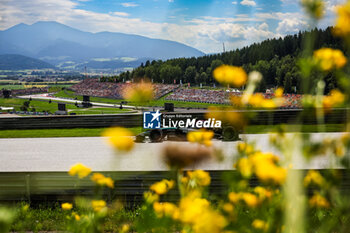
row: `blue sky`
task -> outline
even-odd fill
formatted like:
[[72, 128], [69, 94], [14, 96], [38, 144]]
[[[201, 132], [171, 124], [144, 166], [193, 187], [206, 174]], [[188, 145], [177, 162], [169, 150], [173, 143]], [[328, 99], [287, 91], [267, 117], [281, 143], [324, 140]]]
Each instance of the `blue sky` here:
[[[309, 28], [309, 21], [297, 1], [289, 0], [203, 0], [104, 0], [0, 0], [0, 31], [20, 23], [30, 24], [44, 20], [56, 21], [78, 29], [91, 32], [108, 31], [142, 35], [153, 38], [158, 38], [177, 41], [196, 48], [206, 53], [222, 52], [222, 43], [225, 43], [226, 48], [231, 50], [270, 38], [278, 37], [296, 33], [300, 30]], [[334, 13], [337, 5], [345, 0], [329, 0], [324, 2], [326, 7], [325, 17], [317, 26], [324, 27], [334, 24]]]

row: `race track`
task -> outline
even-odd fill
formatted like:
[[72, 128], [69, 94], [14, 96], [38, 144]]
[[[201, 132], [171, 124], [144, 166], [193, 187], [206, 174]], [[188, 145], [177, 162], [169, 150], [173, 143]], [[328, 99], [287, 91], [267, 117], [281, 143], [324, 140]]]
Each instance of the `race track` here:
[[[127, 154], [117, 154], [106, 144], [106, 138], [100, 137], [75, 137], [73, 138], [38, 138], [0, 139], [0, 172], [25, 172], [48, 171], [68, 171], [71, 165], [80, 162], [90, 167], [95, 171], [156, 171], [167, 170], [167, 166], [163, 163], [162, 154], [162, 148], [169, 143], [175, 143], [180, 146], [189, 142], [138, 143], [135, 146], [134, 150]], [[213, 159], [188, 169], [223, 170], [232, 169], [237, 142], [228, 142], [214, 141], [214, 146], [223, 150], [225, 157], [223, 162], [218, 162]], [[298, 169], [314, 169], [329, 168], [330, 157], [324, 156], [320, 156], [307, 163], [301, 156], [297, 156], [293, 164], [293, 168]], [[258, 148], [264, 151], [278, 152], [272, 150], [269, 144], [269, 138], [267, 134], [248, 134], [240, 136], [250, 142], [255, 142]], [[318, 133], [312, 135], [314, 140], [321, 140], [327, 137], [340, 137], [342, 133]]]

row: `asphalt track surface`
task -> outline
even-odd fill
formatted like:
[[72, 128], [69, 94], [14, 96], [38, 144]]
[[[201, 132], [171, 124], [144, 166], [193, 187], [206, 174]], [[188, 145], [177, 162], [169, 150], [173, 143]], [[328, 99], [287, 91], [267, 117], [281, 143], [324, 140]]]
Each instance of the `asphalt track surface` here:
[[[174, 143], [179, 146], [183, 146], [189, 142], [138, 143], [132, 151], [126, 154], [117, 153], [106, 143], [106, 138], [100, 137], [72, 137], [70, 138], [28, 138], [0, 139], [0, 172], [11, 172], [68, 171], [71, 165], [80, 162], [90, 167], [95, 171], [160, 171], [169, 169], [164, 165], [162, 152], [164, 147], [169, 143]], [[213, 159], [207, 161], [188, 168], [189, 169], [220, 170], [231, 170], [235, 161], [236, 148], [238, 142], [228, 142], [214, 141], [214, 146], [221, 149], [224, 155], [224, 159], [221, 163]], [[330, 155], [319, 156], [310, 161], [306, 161], [303, 157], [295, 154], [293, 162], [293, 169], [318, 169], [329, 168], [331, 163], [334, 162]], [[266, 134], [246, 134], [240, 136], [250, 142], [255, 142], [257, 147], [262, 151], [280, 153], [272, 148], [269, 143], [269, 136]], [[312, 135], [313, 140], [317, 141], [329, 138], [340, 137], [343, 133], [316, 133]], [[332, 167], [340, 167], [333, 163]]]
[[[48, 93], [44, 94], [37, 94], [21, 96], [17, 96], [17, 98], [28, 99], [30, 98], [40, 100], [44, 100], [48, 101], [50, 100], [54, 101], [58, 101], [73, 103], [78, 103], [80, 104], [84, 101], [70, 99], [66, 98], [53, 97], [49, 95], [51, 93]], [[109, 107], [114, 108], [112, 107], [119, 108], [120, 106], [120, 104], [112, 104], [95, 102], [91, 102], [92, 105], [95, 106], [105, 107]], [[135, 109], [137, 107], [128, 105], [123, 105], [123, 108]]]

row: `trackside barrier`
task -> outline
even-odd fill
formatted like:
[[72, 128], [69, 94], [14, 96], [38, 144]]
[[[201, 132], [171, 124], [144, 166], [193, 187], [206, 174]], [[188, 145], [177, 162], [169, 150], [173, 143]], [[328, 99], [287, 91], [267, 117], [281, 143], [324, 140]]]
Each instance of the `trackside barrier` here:
[[47, 116], [25, 117], [0, 117], [0, 129], [49, 129], [72, 128], [94, 128], [115, 126], [132, 127], [138, 126], [142, 126], [142, 118], [141, 114], [117, 114], [111, 115], [87, 115], [79, 116], [81, 115], [69, 116]]
[[[64, 116], [50, 116], [16, 117], [0, 117], [0, 130], [9, 129], [40, 129], [79, 128], [91, 128], [117, 126], [130, 127], [138, 127], [142, 126], [142, 114], [110, 114], [106, 115], [86, 115]], [[277, 110], [242, 110], [239, 112], [247, 112], [250, 116], [250, 125], [268, 125], [292, 123], [299, 122], [305, 124], [316, 124], [317, 120], [315, 110], [289, 109], [281, 109]], [[349, 109], [333, 109], [332, 111], [325, 115], [325, 123], [330, 124], [340, 124], [346, 122]], [[195, 110], [197, 111], [184, 112], [186, 111], [167, 113], [162, 114], [178, 114], [189, 115], [189, 114], [198, 119], [204, 119], [207, 112], [206, 110]]]
[[[0, 172], [0, 201], [29, 201], [34, 202], [57, 201], [70, 201], [77, 195], [81, 196], [92, 197], [94, 190], [94, 184], [87, 178], [79, 181], [79, 186], [76, 177], [71, 177], [65, 172]], [[115, 181], [115, 188], [112, 190], [105, 188], [104, 197], [110, 200], [117, 198], [123, 201], [126, 205], [131, 206], [141, 203], [143, 199], [143, 193], [149, 189], [150, 185], [165, 178], [170, 179], [176, 179], [176, 173], [168, 171], [136, 172], [102, 172], [104, 175], [112, 177]], [[227, 187], [223, 180], [229, 180], [231, 175], [234, 175], [238, 171], [233, 170], [229, 171], [209, 171], [211, 176], [211, 183], [209, 190], [211, 196], [223, 197], [227, 191]], [[340, 186], [340, 191], [350, 193], [350, 170], [339, 170], [341, 175]], [[179, 195], [175, 188], [162, 198], [169, 201], [176, 200]], [[260, 184], [256, 178], [250, 179], [250, 186], [254, 187]], [[299, 172], [307, 173], [307, 170], [299, 170]]]

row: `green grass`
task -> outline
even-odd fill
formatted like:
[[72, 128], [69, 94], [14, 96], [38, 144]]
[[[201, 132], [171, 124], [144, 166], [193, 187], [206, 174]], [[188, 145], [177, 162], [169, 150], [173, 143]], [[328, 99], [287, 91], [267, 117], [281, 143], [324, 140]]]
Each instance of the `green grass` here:
[[0, 85], [0, 90], [5, 89], [15, 90], [16, 89], [24, 89], [24, 85], [19, 84], [15, 84], [13, 85]]
[[[66, 109], [67, 109], [69, 113], [75, 113], [79, 115], [94, 114], [111, 114], [126, 113], [132, 111], [127, 109], [111, 108], [105, 108], [101, 107], [97, 108], [92, 108], [82, 109], [77, 107], [72, 103], [65, 102], [66, 104]], [[37, 100], [32, 100], [33, 101], [30, 101], [29, 110], [30, 112], [33, 107], [37, 112], [48, 111], [52, 113], [53, 113], [58, 110], [58, 106], [56, 102], [49, 103], [49, 102]], [[14, 98], [8, 99], [0, 98], [0, 106], [5, 107], [14, 107], [16, 111], [21, 111], [20, 108], [27, 99], [18, 99]]]
[[[27, 210], [23, 210], [26, 203], [17, 203], [11, 206], [11, 210], [15, 211], [16, 216], [10, 228], [10, 232], [25, 232], [29, 231], [33, 232], [50, 231], [56, 232], [59, 231], [66, 232], [69, 221], [66, 217], [71, 216], [72, 211], [63, 211], [60, 206], [60, 203], [48, 203], [37, 205], [30, 206]], [[104, 230], [107, 232], [118, 232], [118, 228], [121, 222], [131, 222], [135, 220], [137, 215], [138, 209], [125, 210], [125, 208], [121, 208], [121, 209], [110, 214], [106, 220], [104, 224]]]
[[[37, 112], [48, 111], [49, 111], [53, 113], [58, 110], [58, 106], [57, 103], [53, 102], [51, 103], [43, 101], [35, 100], [31, 100], [33, 101], [30, 101], [29, 110], [33, 109], [34, 107]], [[22, 99], [12, 98], [8, 99], [0, 98], [0, 106], [5, 107], [14, 107], [16, 111], [21, 111], [20, 108], [26, 100], [27, 101], [29, 100], [27, 99]], [[77, 107], [73, 104], [67, 104], [66, 107], [68, 109], [77, 109]]]
[[130, 112], [132, 111], [128, 109], [110, 108], [90, 108], [86, 109], [79, 109], [71, 111], [68, 112], [71, 113], [76, 113], [77, 115], [94, 114], [110, 114], [125, 113]]
[[285, 131], [286, 132], [298, 132], [300, 131], [304, 133], [326, 132], [345, 132], [345, 125], [343, 124], [335, 124], [313, 125], [294, 125], [289, 125], [250, 125], [245, 128], [244, 133], [251, 134], [259, 134], [273, 132], [277, 132], [282, 127]]
[[[102, 132], [107, 128], [76, 128], [74, 129], [39, 129], [17, 130], [0, 130], [0, 138], [21, 138], [60, 137], [96, 137], [101, 136]], [[243, 133], [252, 134], [259, 134], [277, 131], [280, 126], [260, 125], [255, 126], [248, 126]], [[325, 130], [321, 132], [344, 132], [345, 125], [341, 124], [327, 124], [329, 125], [324, 125]], [[317, 126], [313, 125], [303, 125], [301, 128], [301, 132], [306, 133], [311, 133], [318, 132]], [[285, 127], [286, 132], [294, 132], [298, 129], [300, 125], [289, 125]], [[132, 127], [134, 128], [129, 128], [135, 135], [145, 130], [141, 127]]]
[[[38, 129], [16, 130], [0, 130], [0, 138], [37, 138], [58, 137], [96, 137], [101, 136], [102, 132], [107, 128], [75, 128], [73, 129]], [[135, 135], [141, 132], [142, 132], [142, 127], [136, 127], [132, 128], [129, 128]]]

